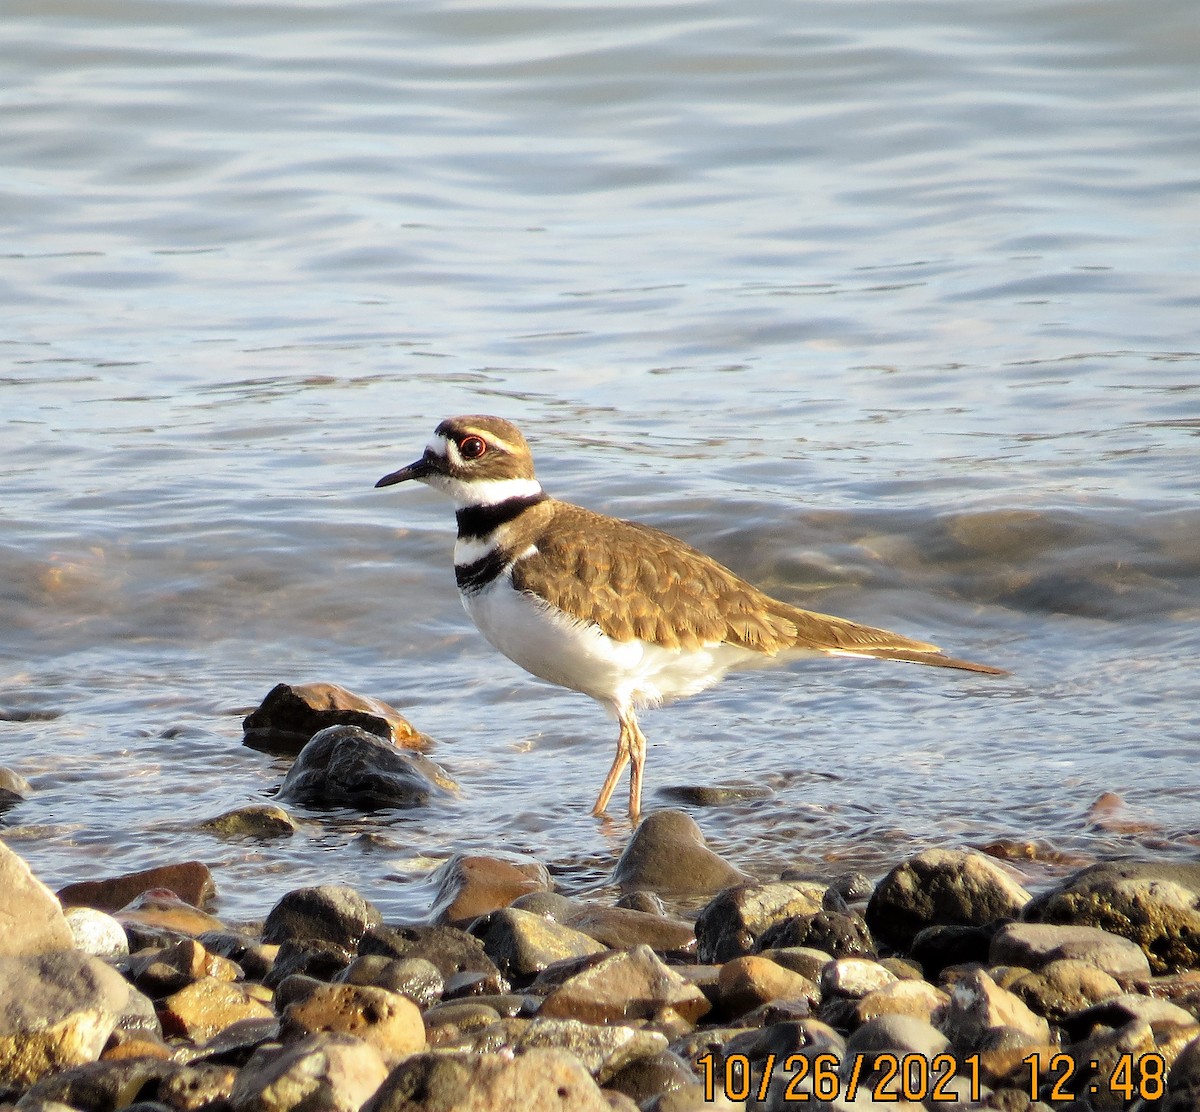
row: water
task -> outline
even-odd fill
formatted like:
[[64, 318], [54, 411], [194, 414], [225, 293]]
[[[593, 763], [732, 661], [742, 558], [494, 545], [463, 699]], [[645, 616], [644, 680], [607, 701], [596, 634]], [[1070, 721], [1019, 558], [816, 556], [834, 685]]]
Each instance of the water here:
[[[36, 786], [0, 830], [50, 885], [196, 856], [213, 866], [226, 919], [253, 918], [301, 883], [350, 882], [397, 918], [428, 910], [432, 868], [454, 850], [531, 853], [572, 893], [601, 889], [628, 829], [586, 815], [610, 758], [616, 729], [589, 700], [527, 679], [469, 627], [453, 589], [451, 510], [425, 489], [373, 490], [374, 479], [415, 457], [442, 415], [494, 411], [522, 423], [553, 494], [673, 530], [786, 600], [894, 628], [1013, 670], [1006, 680], [839, 661], [740, 676], [693, 700], [647, 715], [649, 807], [679, 784], [767, 783], [771, 799], [693, 812], [714, 846], [747, 871], [879, 869], [924, 846], [1033, 841], [1042, 860], [1019, 864], [1032, 886], [1074, 863], [1123, 853], [1196, 855], [1200, 578], [1198, 257], [1200, 35], [1191, 3], [766, 2], [568, 3], [11, 2], [0, 19], [2, 186], [0, 461], [5, 475], [0, 567], [0, 759]], [[271, 796], [286, 763], [240, 746], [240, 716], [278, 681], [329, 680], [393, 702], [430, 735], [463, 796], [414, 813], [297, 812], [303, 830], [288, 842], [222, 841], [196, 830], [199, 820]], [[1105, 790], [1122, 795], [1132, 832], [1093, 821], [1088, 807]]]

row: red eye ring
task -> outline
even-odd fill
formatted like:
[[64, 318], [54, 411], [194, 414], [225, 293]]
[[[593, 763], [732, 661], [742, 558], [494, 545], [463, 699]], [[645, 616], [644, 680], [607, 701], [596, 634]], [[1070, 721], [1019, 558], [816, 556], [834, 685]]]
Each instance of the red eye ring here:
[[481, 436], [471, 435], [463, 438], [458, 445], [460, 455], [467, 460], [474, 460], [483, 456], [487, 449], [487, 443]]

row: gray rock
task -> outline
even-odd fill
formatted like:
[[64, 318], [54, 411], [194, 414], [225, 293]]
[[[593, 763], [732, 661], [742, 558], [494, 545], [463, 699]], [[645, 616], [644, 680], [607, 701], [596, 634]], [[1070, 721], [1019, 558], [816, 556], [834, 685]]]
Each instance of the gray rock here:
[[695, 821], [681, 811], [655, 811], [646, 816], [637, 827], [614, 869], [612, 879], [625, 893], [646, 890], [662, 895], [685, 896], [705, 895], [751, 880], [707, 847], [704, 837]]
[[862, 957], [875, 958], [877, 954], [876, 946], [864, 919], [858, 914], [822, 910], [810, 916], [797, 916], [772, 925], [757, 939], [758, 949], [793, 947], [806, 947], [827, 952], [835, 957]]
[[25, 778], [11, 769], [0, 766], [0, 814], [25, 801], [33, 792], [33, 788]]
[[914, 1017], [895, 1014], [889, 1014], [870, 1019], [861, 1025], [846, 1041], [846, 1058], [849, 1063], [855, 1056], [887, 1051], [903, 1054], [914, 1053], [931, 1059], [949, 1048], [950, 1042], [943, 1033], [928, 1023]]
[[262, 938], [264, 943], [309, 942], [328, 943], [353, 953], [367, 932], [382, 925], [382, 915], [376, 907], [348, 886], [324, 885], [293, 890], [282, 897], [269, 912], [263, 927]]
[[1180, 1052], [1171, 1066], [1167, 1079], [1166, 1094], [1161, 1106], [1161, 1112], [1194, 1112], [1200, 1105], [1200, 1038], [1196, 1038], [1187, 1044]]
[[6, 1085], [24, 1089], [49, 1072], [96, 1060], [113, 1030], [132, 1016], [132, 1023], [152, 1024], [155, 1008], [101, 959], [70, 950], [48, 954], [19, 957], [0, 956], [0, 1092]]
[[335, 977], [335, 981], [357, 985], [384, 988], [405, 996], [423, 1009], [430, 1007], [440, 999], [445, 987], [445, 981], [437, 967], [426, 959], [418, 957], [396, 959], [374, 954], [358, 956]]
[[941, 1029], [954, 1040], [957, 1047], [970, 1052], [991, 1028], [1008, 1027], [1027, 1034], [1039, 1044], [1048, 1044], [1050, 1035], [1047, 1021], [1030, 1010], [1020, 998], [997, 985], [988, 974], [980, 970], [972, 970], [963, 975], [953, 986], [950, 993], [950, 1000], [941, 1023]]
[[413, 926], [397, 927], [381, 926], [373, 929], [366, 934], [359, 945], [359, 953], [364, 955], [375, 954], [395, 958], [424, 958], [437, 968], [449, 988], [452, 983], [472, 979], [477, 985], [480, 993], [503, 993], [508, 991], [509, 985], [485, 951], [481, 940], [458, 928], [447, 926]]
[[695, 950], [696, 942], [693, 925], [683, 920], [621, 907], [605, 907], [593, 905], [577, 905], [575, 912], [561, 922], [590, 936], [603, 946], [613, 949], [629, 949], [642, 943], [661, 953], [670, 951], [688, 953]]
[[293, 835], [298, 829], [297, 823], [283, 808], [273, 805], [251, 805], [232, 810], [200, 823], [200, 830], [222, 837], [241, 837], [266, 838], [287, 837]]
[[606, 949], [586, 934], [531, 913], [510, 908], [504, 908], [481, 918], [472, 924], [471, 932], [483, 942], [484, 950], [503, 974], [510, 977], [530, 977], [550, 965], [567, 959], [602, 953]]
[[699, 1080], [690, 1065], [677, 1055], [667, 1050], [658, 1053], [635, 1059], [616, 1072], [606, 1085], [607, 1089], [626, 1094], [640, 1107], [666, 1093], [676, 1091]]
[[819, 981], [822, 994], [828, 996], [841, 996], [856, 999], [895, 983], [898, 979], [891, 971], [876, 961], [864, 958], [840, 958], [830, 962], [822, 968]]
[[1059, 887], [1042, 895], [1026, 909], [1025, 918], [1034, 922], [1089, 926], [1112, 932], [1136, 942], [1146, 954], [1153, 972], [1159, 974], [1200, 966], [1200, 895], [1195, 887], [1197, 870], [1181, 864], [1112, 863], [1089, 868], [1067, 879]]
[[820, 910], [824, 889], [820, 885], [776, 882], [768, 884], [746, 884], [725, 890], [713, 899], [700, 913], [695, 925], [698, 958], [701, 963], [721, 963], [735, 957], [752, 953], [760, 937], [774, 924], [796, 916], [814, 915]]
[[497, 1053], [470, 1054], [426, 1053], [412, 1056], [395, 1068], [376, 1094], [364, 1106], [362, 1112], [495, 1112], [519, 1107], [524, 1112], [612, 1112], [611, 1106], [591, 1076], [571, 1053], [557, 1049], [535, 1048], [515, 1057]]
[[95, 1061], [56, 1071], [45, 1076], [26, 1092], [16, 1107], [22, 1112], [45, 1109], [51, 1107], [69, 1109], [126, 1109], [129, 1103], [128, 1095], [145, 1091], [156, 1091], [159, 1083], [178, 1067], [174, 1063], [158, 1058], [136, 1057], [111, 1061]]
[[376, 1048], [351, 1035], [323, 1033], [311, 1036], [287, 1046], [264, 1048], [256, 1052], [239, 1074], [231, 1092], [230, 1102], [235, 1112], [302, 1112], [318, 1108], [326, 1112], [357, 1112], [376, 1092], [389, 1072]]
[[0, 935], [0, 955], [14, 956], [31, 956], [72, 949], [76, 943], [57, 897], [36, 878], [22, 858], [0, 842]]
[[111, 916], [94, 908], [71, 908], [65, 916], [77, 949], [82, 952], [101, 957], [118, 957], [129, 954], [129, 945], [125, 930], [118, 921]]
[[937, 979], [943, 970], [949, 966], [970, 964], [987, 964], [991, 940], [1000, 924], [992, 923], [981, 926], [939, 925], [924, 928], [917, 933], [911, 944], [909, 955], [922, 969], [925, 975], [931, 979]]
[[993, 965], [1017, 965], [1036, 970], [1053, 961], [1064, 960], [1084, 961], [1118, 979], [1144, 978], [1150, 976], [1150, 965], [1145, 953], [1135, 942], [1114, 933], [1089, 926], [1019, 922], [1003, 925], [991, 940], [988, 962]]
[[321, 806], [344, 806], [362, 810], [372, 810], [391, 807], [405, 808], [423, 805], [433, 797], [454, 789], [453, 781], [432, 761], [418, 753], [403, 750], [356, 726], [332, 726], [317, 733], [302, 749], [279, 789], [277, 799]]
[[918, 854], [896, 866], [877, 886], [868, 904], [865, 919], [875, 937], [899, 949], [908, 949], [919, 930], [936, 925], [982, 925], [997, 919], [1016, 918], [1031, 897], [997, 862], [977, 852], [932, 849]]

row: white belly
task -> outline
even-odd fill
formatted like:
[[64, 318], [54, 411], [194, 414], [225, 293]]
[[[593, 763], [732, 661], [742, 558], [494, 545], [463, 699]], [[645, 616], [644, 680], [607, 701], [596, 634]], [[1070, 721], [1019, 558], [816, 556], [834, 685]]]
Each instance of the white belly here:
[[603, 633], [596, 625], [571, 620], [566, 614], [512, 588], [510, 574], [504, 574], [479, 593], [461, 595], [464, 607], [484, 636], [504, 654], [532, 674], [553, 683], [581, 692], [614, 708], [657, 704], [694, 694], [718, 682], [730, 668], [768, 661], [762, 654], [719, 642], [691, 651], [664, 648], [637, 640], [619, 643]]

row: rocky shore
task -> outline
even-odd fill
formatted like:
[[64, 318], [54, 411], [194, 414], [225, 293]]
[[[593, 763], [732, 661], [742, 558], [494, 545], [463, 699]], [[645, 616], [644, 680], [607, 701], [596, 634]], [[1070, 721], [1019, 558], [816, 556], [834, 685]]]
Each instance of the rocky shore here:
[[[1200, 866], [1147, 862], [1097, 865], [1032, 899], [1005, 866], [976, 851], [934, 849], [899, 863], [875, 885], [860, 875], [751, 880], [710, 850], [691, 817], [661, 810], [638, 826], [613, 874], [624, 895], [609, 905], [563, 897], [537, 862], [455, 857], [442, 868], [440, 894], [427, 923], [387, 923], [370, 901], [343, 885], [288, 892], [253, 926], [224, 924], [205, 910], [215, 894], [211, 875], [195, 862], [48, 891], [10, 848], [0, 850], [0, 1107], [43, 1112], [110, 1110], [214, 1112], [551, 1110], [838, 1109], [843, 1107], [1185, 1109], [1200, 1107]], [[698, 916], [669, 911], [681, 901], [702, 902]]]
[[[216, 883], [204, 863], [188, 862], [48, 890], [9, 846], [0, 846], [0, 1108], [36, 1112], [487, 1112], [491, 1110], [688, 1112], [716, 1107], [832, 1110], [876, 1104], [893, 1108], [1130, 1109], [1184, 1112], [1200, 1108], [1200, 864], [1131, 860], [1093, 865], [1032, 897], [1013, 868], [975, 849], [930, 849], [899, 862], [876, 882], [860, 874], [750, 878], [709, 848], [696, 821], [680, 810], [650, 813], [630, 837], [611, 875], [619, 900], [591, 901], [558, 894], [543, 863], [506, 857], [456, 856], [440, 868], [438, 896], [422, 922], [390, 922], [353, 888], [330, 885], [289, 891], [255, 923], [226, 923], [214, 915]], [[423, 752], [426, 740], [386, 707], [325, 685], [276, 689], [247, 722], [247, 743], [290, 746], [298, 755], [277, 797], [287, 805], [334, 799], [346, 805], [414, 807], [457, 786]], [[282, 806], [244, 808], [213, 818], [211, 828], [234, 837], [279, 837], [293, 820]]]

